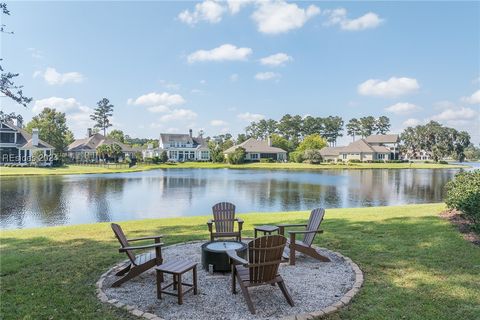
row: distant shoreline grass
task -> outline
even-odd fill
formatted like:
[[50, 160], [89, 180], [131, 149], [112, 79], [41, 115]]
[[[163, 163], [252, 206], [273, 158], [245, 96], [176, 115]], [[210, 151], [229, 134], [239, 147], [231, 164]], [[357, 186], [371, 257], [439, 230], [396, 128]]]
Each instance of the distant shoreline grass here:
[[[384, 207], [328, 209], [322, 227], [324, 233], [316, 237], [315, 244], [342, 253], [355, 261], [364, 272], [365, 282], [359, 293], [348, 306], [327, 318], [327, 320], [369, 319], [468, 320], [477, 318], [480, 313], [480, 283], [477, 278], [480, 271], [480, 248], [464, 240], [455, 227], [437, 215], [446, 208], [444, 204], [413, 205]], [[2, 282], [0, 312], [5, 319], [135, 319], [124, 310], [110, 307], [102, 303], [96, 298], [95, 283], [102, 273], [118, 262], [126, 259], [125, 255], [118, 253], [119, 244], [115, 239], [108, 223], [90, 224], [0, 231], [1, 275]], [[188, 241], [209, 239], [205, 216], [139, 220], [120, 222], [128, 237], [163, 234], [166, 245]], [[308, 217], [308, 211], [295, 212], [258, 213], [238, 214], [245, 220], [243, 236], [252, 236], [253, 225], [288, 223], [304, 223]]]
[[198, 162], [184, 162], [186, 163], [168, 164], [158, 164], [154, 165], [140, 164], [131, 168], [108, 168], [101, 166], [88, 166], [70, 165], [65, 167], [51, 168], [19, 167], [0, 167], [0, 176], [19, 176], [42, 175], [60, 175], [83, 174], [93, 174], [114, 173], [135, 172], [159, 169], [169, 169], [173, 168], [184, 169], [251, 169], [278, 170], [318, 170], [367, 169], [434, 169], [457, 168], [466, 168], [467, 166], [448, 164], [424, 163], [369, 163], [335, 164], [328, 163], [322, 164], [288, 163], [250, 163], [237, 165], [233, 165], [224, 163]]

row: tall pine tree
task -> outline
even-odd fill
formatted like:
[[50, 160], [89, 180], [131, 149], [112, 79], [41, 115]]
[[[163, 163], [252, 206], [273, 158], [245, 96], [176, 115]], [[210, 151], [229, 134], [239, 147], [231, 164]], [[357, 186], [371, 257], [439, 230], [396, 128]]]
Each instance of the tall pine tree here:
[[94, 114], [93, 114], [89, 117], [96, 122], [94, 126], [96, 128], [103, 130], [103, 135], [106, 136], [106, 132], [107, 128], [111, 127], [112, 125], [109, 118], [113, 115], [113, 111], [114, 105], [110, 103], [110, 101], [106, 98], [104, 98], [98, 102], [97, 103], [97, 108], [95, 108]]

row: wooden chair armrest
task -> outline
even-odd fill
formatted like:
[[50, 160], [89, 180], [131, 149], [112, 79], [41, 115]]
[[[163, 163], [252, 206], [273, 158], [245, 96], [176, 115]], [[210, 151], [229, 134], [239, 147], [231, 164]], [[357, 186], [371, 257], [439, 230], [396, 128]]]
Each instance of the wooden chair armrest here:
[[297, 233], [300, 234], [317, 233], [322, 233], [325, 231], [321, 230], [312, 230], [310, 231], [286, 231], [290, 234], [294, 233], [297, 234]]
[[213, 231], [213, 224], [214, 220], [210, 219], [207, 221], [208, 228], [210, 233], [214, 232]]
[[238, 263], [236, 264], [248, 265], [248, 261], [238, 256], [236, 251], [234, 250], [229, 250], [226, 252], [229, 257], [232, 261]]
[[276, 226], [281, 227], [298, 227], [302, 226], [305, 227], [308, 225], [306, 224], [280, 224]]
[[235, 220], [240, 224], [243, 224], [244, 222], [244, 220], [240, 218], [236, 218]]
[[159, 239], [163, 237], [163, 235], [159, 235], [155, 236], [148, 236], [135, 238], [129, 239], [126, 240], [128, 241], [137, 241], [146, 240], [155, 239]]
[[120, 248], [119, 251], [121, 253], [126, 252], [131, 250], [146, 249], [151, 248], [160, 247], [164, 245], [164, 243], [157, 243], [153, 244], [139, 246], [127, 247]]

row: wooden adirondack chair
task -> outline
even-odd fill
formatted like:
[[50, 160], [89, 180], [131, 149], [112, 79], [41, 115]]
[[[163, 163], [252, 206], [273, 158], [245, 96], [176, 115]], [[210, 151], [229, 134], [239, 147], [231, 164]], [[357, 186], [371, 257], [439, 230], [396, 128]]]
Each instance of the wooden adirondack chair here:
[[232, 250], [227, 252], [232, 262], [232, 293], [236, 295], [236, 281], [238, 281], [240, 287], [249, 309], [252, 314], [255, 314], [255, 309], [248, 291], [249, 287], [265, 285], [278, 285], [287, 301], [291, 306], [295, 306], [293, 300], [288, 291], [282, 278], [278, 273], [279, 264], [282, 262], [282, 256], [287, 240], [286, 238], [280, 235], [268, 235], [252, 240], [248, 246], [248, 261], [238, 256], [236, 251]]
[[[112, 285], [112, 287], [118, 287], [123, 283], [137, 276], [155, 266], [161, 265], [163, 261], [161, 253], [161, 246], [164, 244], [160, 242], [162, 235], [141, 237], [137, 238], [127, 239], [120, 225], [113, 223], [112, 222], [111, 227], [116, 237], [121, 244], [120, 253], [126, 253], [130, 261], [130, 263], [123, 269], [116, 273], [117, 276], [125, 276], [116, 281]], [[135, 246], [130, 246], [129, 242], [137, 241], [141, 241], [143, 240], [155, 240], [154, 244]], [[134, 256], [134, 250], [145, 249], [149, 249], [151, 248], [155, 248], [155, 253], [153, 254], [149, 252]]]
[[[214, 218], [209, 220], [207, 223], [210, 234], [210, 240], [213, 241], [217, 238], [235, 237], [237, 241], [241, 241], [241, 233], [243, 224], [243, 220], [239, 218], [235, 218], [235, 207], [232, 203], [224, 202], [215, 204], [212, 208]], [[234, 231], [234, 227], [235, 221], [238, 222], [238, 231]], [[213, 231], [213, 224], [215, 224], [215, 231]]]
[[[285, 224], [279, 225], [279, 232], [281, 235], [285, 235], [285, 228], [290, 227], [305, 227], [305, 230], [301, 231], [288, 231], [289, 235], [289, 239], [283, 257], [289, 259], [291, 265], [295, 265], [295, 252], [297, 251], [301, 252], [318, 260], [329, 263], [330, 259], [318, 253], [312, 246], [313, 241], [317, 233], [324, 233], [319, 228], [325, 214], [325, 210], [321, 208], [318, 208], [311, 211], [309, 220], [307, 224]], [[303, 235], [303, 240], [297, 240], [296, 237], [297, 234]]]

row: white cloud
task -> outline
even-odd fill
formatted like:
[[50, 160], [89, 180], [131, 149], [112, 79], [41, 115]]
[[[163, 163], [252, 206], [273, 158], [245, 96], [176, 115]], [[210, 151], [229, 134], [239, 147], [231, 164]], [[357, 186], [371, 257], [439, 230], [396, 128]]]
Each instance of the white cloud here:
[[74, 133], [77, 137], [82, 136], [86, 133], [86, 128], [92, 127], [93, 123], [89, 116], [95, 111], [93, 109], [78, 102], [75, 98], [71, 98], [49, 97], [50, 98], [40, 99], [35, 101], [32, 109], [33, 113], [37, 114], [41, 112], [45, 107], [53, 108], [66, 114], [67, 123], [69, 127]]
[[399, 102], [384, 109], [387, 111], [398, 115], [405, 115], [413, 113], [420, 110], [421, 108], [414, 104], [410, 103], [403, 102]]
[[263, 81], [265, 80], [278, 79], [280, 76], [280, 74], [272, 72], [260, 72], [255, 75], [255, 79]]
[[164, 80], [160, 80], [160, 84], [165, 88], [169, 90], [176, 91], [178, 91], [180, 88], [181, 87], [180, 84], [175, 83]]
[[292, 60], [294, 59], [290, 56], [284, 53], [277, 53], [260, 59], [261, 64], [264, 65], [268, 66], [275, 67], [283, 65], [287, 62]]
[[411, 127], [419, 125], [423, 122], [419, 120], [414, 118], [411, 118], [407, 119], [407, 120], [403, 122], [403, 125], [408, 127], [413, 126]]
[[236, 117], [244, 121], [250, 122], [257, 121], [261, 120], [265, 118], [265, 115], [247, 112], [239, 114]]
[[347, 10], [343, 8], [337, 8], [339, 9], [329, 10], [323, 13], [328, 14], [328, 20], [325, 25], [339, 25], [342, 30], [353, 31], [358, 31], [378, 27], [384, 20], [380, 18], [376, 13], [370, 12], [366, 13], [366, 14], [355, 19], [351, 19], [347, 18]]
[[470, 104], [480, 104], [480, 90], [478, 90], [471, 95], [472, 96], [467, 97], [463, 97], [462, 100], [463, 101]]
[[176, 121], [178, 120], [182, 121], [193, 120], [198, 116], [195, 112], [189, 109], [176, 109], [169, 111], [171, 112], [159, 118], [159, 121], [162, 122]]
[[185, 23], [190, 25], [194, 25], [201, 21], [205, 21], [211, 23], [216, 23], [220, 22], [224, 13], [226, 9], [219, 2], [211, 0], [206, 0], [202, 2], [195, 5], [195, 9], [191, 12], [188, 10], [181, 12], [178, 16], [179, 20]]
[[320, 13], [320, 9], [316, 5], [311, 5], [305, 9], [299, 8], [295, 3], [288, 3], [282, 0], [278, 1], [262, 1], [252, 15], [252, 19], [256, 22], [258, 31], [267, 34], [275, 34], [284, 33], [294, 29], [300, 28], [311, 18]]
[[32, 110], [35, 113], [40, 113], [45, 107], [54, 108], [58, 111], [67, 113], [67, 112], [78, 109], [82, 105], [73, 98], [50, 97], [50, 98], [41, 99], [35, 101]]
[[257, 0], [227, 0], [228, 7], [229, 11], [231, 14], [235, 14], [239, 12], [241, 9], [243, 7], [247, 5], [255, 2]]
[[358, 87], [358, 93], [362, 95], [369, 96], [394, 97], [416, 92], [420, 87], [416, 79], [412, 78], [402, 77], [398, 78], [396, 77], [392, 77], [385, 81], [377, 79], [370, 79], [362, 83]]
[[447, 109], [438, 114], [433, 116], [431, 119], [437, 121], [468, 121], [473, 120], [477, 117], [478, 113], [478, 112], [473, 109], [464, 107], [459, 107], [461, 108], [457, 108], [453, 109], [454, 108]]
[[68, 83], [79, 83], [84, 82], [85, 78], [80, 72], [75, 72], [59, 73], [55, 68], [49, 67], [44, 71], [35, 71], [33, 75], [34, 78], [41, 76], [49, 85], [62, 85]]
[[148, 107], [147, 110], [153, 113], [165, 113], [171, 111], [169, 110], [171, 109], [164, 105], [158, 105], [156, 106]]
[[216, 48], [209, 50], [199, 50], [192, 53], [188, 55], [187, 60], [190, 63], [205, 61], [242, 61], [247, 60], [248, 56], [252, 54], [252, 49], [245, 47], [238, 48], [234, 45], [228, 44], [224, 44]]
[[31, 54], [32, 58], [37, 59], [43, 59], [44, 55], [43, 57], [43, 52], [35, 48], [32, 47], [27, 49]]
[[171, 94], [167, 92], [160, 93], [154, 92], [150, 92], [152, 93], [145, 94], [135, 99], [128, 99], [127, 103], [135, 105], [154, 106], [169, 106], [180, 105], [186, 102], [182, 96], [178, 94]]
[[226, 121], [222, 120], [211, 120], [210, 123], [211, 126], [219, 127], [221, 126], [225, 126], [229, 124]]
[[231, 74], [229, 78], [231, 82], [235, 82], [239, 79], [239, 75], [235, 73], [233, 74]]

